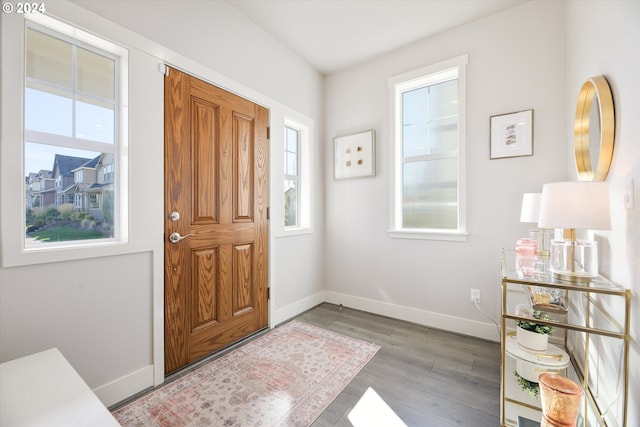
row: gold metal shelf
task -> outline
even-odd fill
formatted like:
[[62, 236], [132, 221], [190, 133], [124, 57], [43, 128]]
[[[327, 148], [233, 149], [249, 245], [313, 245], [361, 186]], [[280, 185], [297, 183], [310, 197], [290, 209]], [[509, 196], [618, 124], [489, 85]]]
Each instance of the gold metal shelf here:
[[[571, 360], [570, 369], [566, 370], [583, 389], [583, 401], [580, 427], [592, 427], [591, 419], [596, 426], [617, 427], [627, 427], [629, 376], [630, 317], [631, 291], [600, 275], [587, 282], [578, 283], [561, 280], [546, 271], [537, 272], [530, 277], [519, 276], [515, 268], [515, 251], [503, 250], [501, 258], [502, 280], [501, 347], [501, 426], [513, 426], [514, 412], [519, 408], [530, 415], [532, 410], [540, 411], [525, 394], [521, 397], [506, 394], [506, 379], [510, 372], [506, 372], [507, 356], [505, 341], [518, 320], [532, 320], [532, 318], [515, 313], [515, 304], [527, 304], [533, 310], [534, 301], [530, 298], [532, 287], [542, 290], [552, 290], [561, 297], [562, 310], [540, 310], [545, 305], [536, 305], [536, 311], [544, 311], [550, 314], [549, 319], [535, 319], [535, 322], [557, 328], [553, 335], [556, 344], [561, 341]], [[596, 368], [590, 365], [590, 360], [597, 352], [597, 346], [593, 342], [598, 336], [620, 342], [621, 367], [618, 373], [621, 385], [616, 384], [616, 390], [620, 394], [612, 402], [621, 401], [620, 409], [612, 415], [605, 407], [608, 402], [603, 402], [593, 388], [592, 378], [601, 381]], [[510, 409], [507, 417], [506, 408], [508, 404]]]

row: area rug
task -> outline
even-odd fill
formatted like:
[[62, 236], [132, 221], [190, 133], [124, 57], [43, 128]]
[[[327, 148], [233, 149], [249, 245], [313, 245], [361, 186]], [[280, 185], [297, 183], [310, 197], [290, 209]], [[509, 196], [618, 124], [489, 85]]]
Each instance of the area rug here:
[[127, 427], [230, 426], [309, 426], [379, 350], [380, 346], [341, 335], [298, 321], [291, 321], [135, 401], [113, 413], [118, 422]]

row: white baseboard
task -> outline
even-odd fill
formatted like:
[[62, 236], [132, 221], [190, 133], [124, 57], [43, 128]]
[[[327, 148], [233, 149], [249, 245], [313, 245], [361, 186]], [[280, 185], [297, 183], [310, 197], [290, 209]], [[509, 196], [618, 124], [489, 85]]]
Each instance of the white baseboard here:
[[[499, 342], [499, 338], [495, 325], [414, 308], [328, 291], [321, 291], [275, 311], [271, 315], [270, 326], [275, 326], [292, 318], [324, 302], [335, 304], [341, 304], [346, 307], [403, 320], [430, 327]], [[147, 388], [154, 386], [154, 374], [153, 365], [149, 365], [93, 390], [104, 405], [108, 407], [120, 402]]]
[[330, 291], [324, 291], [325, 301], [334, 304], [342, 304], [343, 306], [414, 323], [429, 327], [498, 342], [501, 340], [495, 325], [491, 323], [482, 322], [414, 308], [339, 293]]
[[297, 301], [285, 307], [274, 311], [271, 316], [270, 326], [273, 327], [302, 313], [326, 301], [325, 291], [321, 291], [310, 296]]
[[[153, 365], [149, 365], [106, 384], [95, 388], [93, 391], [105, 406], [109, 407], [126, 399], [141, 391], [154, 386], [154, 372]], [[272, 312], [270, 325], [274, 326], [310, 309], [325, 301], [325, 296], [323, 291], [302, 299], [281, 309]]]
[[153, 365], [149, 365], [115, 380], [94, 389], [93, 391], [105, 406], [109, 407], [126, 399], [141, 391], [154, 385], [153, 369]]

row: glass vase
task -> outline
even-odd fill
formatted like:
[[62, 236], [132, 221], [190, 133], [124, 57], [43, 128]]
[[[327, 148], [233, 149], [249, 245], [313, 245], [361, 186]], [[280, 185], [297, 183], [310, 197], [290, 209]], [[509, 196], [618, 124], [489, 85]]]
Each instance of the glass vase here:
[[540, 397], [543, 415], [542, 425], [566, 427], [575, 427], [581, 401], [581, 395], [582, 391], [579, 385], [570, 379], [556, 374], [544, 373], [539, 375]]

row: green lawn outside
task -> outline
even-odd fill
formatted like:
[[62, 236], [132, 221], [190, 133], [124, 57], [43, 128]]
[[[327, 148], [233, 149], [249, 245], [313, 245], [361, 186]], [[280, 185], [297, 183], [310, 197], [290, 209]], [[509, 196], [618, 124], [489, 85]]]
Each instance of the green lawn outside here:
[[100, 230], [92, 229], [83, 229], [72, 226], [59, 225], [61, 226], [53, 226], [34, 231], [28, 234], [31, 237], [41, 241], [63, 241], [78, 240], [102, 238], [105, 235]]

